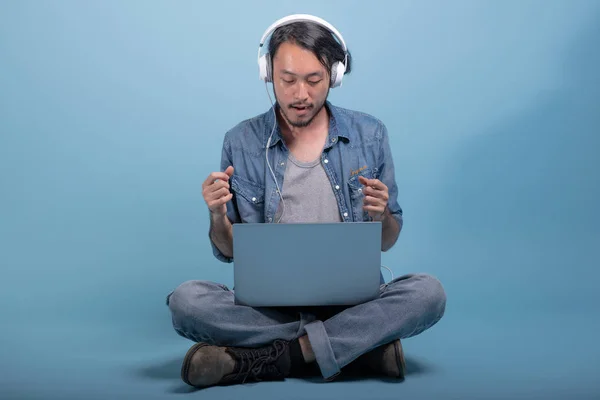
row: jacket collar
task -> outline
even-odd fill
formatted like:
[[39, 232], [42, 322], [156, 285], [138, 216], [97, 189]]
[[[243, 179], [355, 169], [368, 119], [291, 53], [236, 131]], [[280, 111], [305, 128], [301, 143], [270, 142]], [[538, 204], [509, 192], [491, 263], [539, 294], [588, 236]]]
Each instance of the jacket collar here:
[[[331, 146], [332, 143], [341, 138], [350, 142], [351, 138], [343, 117], [341, 114], [339, 109], [328, 101], [326, 101], [325, 106], [329, 113], [329, 131], [328, 140], [326, 147]], [[266, 112], [264, 114], [265, 127], [263, 141], [263, 146], [266, 148], [270, 136], [272, 131], [275, 118], [274, 113], [278, 111], [279, 106], [276, 102], [275, 105]], [[268, 147], [272, 147], [282, 141], [282, 136], [278, 120], [275, 125], [275, 129]]]

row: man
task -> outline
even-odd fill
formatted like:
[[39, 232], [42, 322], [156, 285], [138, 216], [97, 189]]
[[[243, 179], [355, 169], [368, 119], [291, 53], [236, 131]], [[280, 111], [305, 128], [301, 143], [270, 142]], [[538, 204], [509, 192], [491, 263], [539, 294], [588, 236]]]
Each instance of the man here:
[[[327, 100], [330, 87], [339, 85], [342, 75], [350, 72], [351, 56], [321, 19], [289, 22], [275, 29], [269, 42], [267, 81], [272, 81], [276, 104], [268, 112], [240, 123], [224, 136], [221, 170], [210, 174], [203, 184], [203, 195], [210, 212], [210, 239], [215, 257], [224, 262], [233, 262], [232, 224], [250, 222], [266, 223], [382, 221], [382, 251], [388, 251], [396, 242], [402, 227], [402, 211], [398, 203], [394, 167], [386, 126], [372, 116], [334, 106]], [[234, 293], [223, 284], [204, 281], [187, 281], [167, 296], [174, 327], [178, 334], [196, 342], [188, 351], [182, 364], [182, 379], [191, 386], [200, 387], [319, 374], [329, 382], [343, 371], [352, 370], [402, 378], [406, 371], [400, 339], [417, 335], [437, 323], [444, 314], [446, 297], [440, 282], [430, 275], [412, 274], [399, 277], [387, 284], [382, 281], [380, 298], [354, 307], [293, 309], [253, 308], [234, 304]]]

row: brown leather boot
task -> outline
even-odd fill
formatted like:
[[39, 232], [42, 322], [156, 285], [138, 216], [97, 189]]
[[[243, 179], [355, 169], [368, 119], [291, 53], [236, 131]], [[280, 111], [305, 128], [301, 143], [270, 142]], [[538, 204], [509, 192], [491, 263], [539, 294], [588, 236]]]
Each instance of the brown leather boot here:
[[258, 348], [247, 348], [214, 346], [204, 343], [196, 343], [188, 351], [183, 361], [181, 372], [182, 380], [189, 385], [200, 388], [218, 385], [228, 385], [250, 381], [273, 380], [282, 380], [289, 375], [290, 367], [289, 343], [282, 340], [276, 340], [272, 344]]
[[358, 358], [355, 362], [362, 369], [375, 374], [404, 379], [406, 371], [406, 368], [403, 350], [400, 339], [398, 339], [390, 343], [378, 347]]

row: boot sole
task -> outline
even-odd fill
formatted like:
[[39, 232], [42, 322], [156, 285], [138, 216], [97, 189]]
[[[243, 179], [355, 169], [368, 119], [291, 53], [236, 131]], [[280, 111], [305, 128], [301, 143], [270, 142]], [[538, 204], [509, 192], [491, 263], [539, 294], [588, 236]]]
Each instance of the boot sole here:
[[182, 364], [181, 373], [181, 377], [184, 382], [191, 386], [195, 386], [188, 380], [188, 375], [189, 369], [193, 355], [200, 349], [204, 347], [209, 345], [205, 343], [196, 343], [188, 350], [185, 356]]
[[406, 369], [403, 351], [402, 345], [400, 339], [397, 339], [394, 343], [395, 354], [396, 356], [397, 365], [399, 372], [399, 378], [404, 379], [405, 375], [405, 371]]

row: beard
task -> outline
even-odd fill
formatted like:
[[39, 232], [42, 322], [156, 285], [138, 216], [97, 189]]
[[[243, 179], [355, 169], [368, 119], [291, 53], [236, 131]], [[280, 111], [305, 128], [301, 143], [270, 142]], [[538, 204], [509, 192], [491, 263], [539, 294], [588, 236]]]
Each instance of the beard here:
[[[325, 105], [327, 97], [318, 103], [293, 103], [286, 106], [281, 104], [275, 95], [278, 106], [281, 114], [290, 126], [297, 128], [301, 128], [309, 126], [317, 115], [319, 114]], [[297, 114], [298, 107], [303, 107], [304, 109], [301, 115]]]

